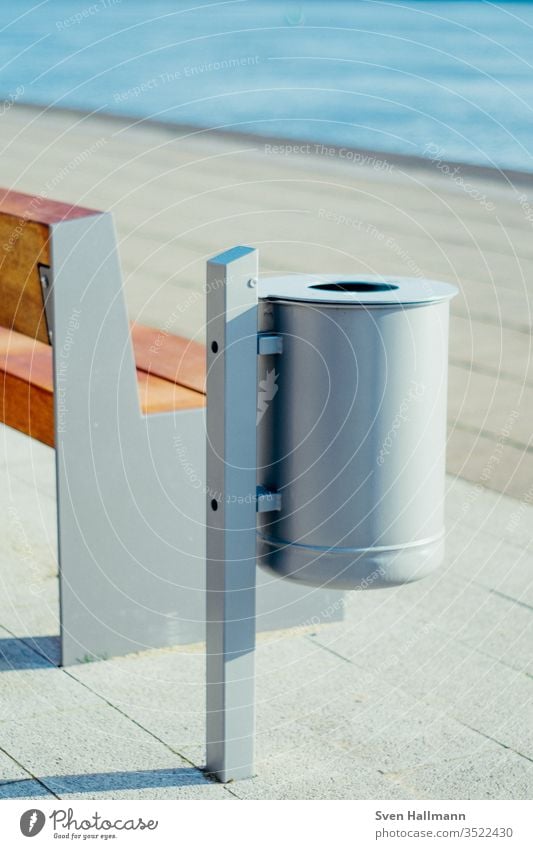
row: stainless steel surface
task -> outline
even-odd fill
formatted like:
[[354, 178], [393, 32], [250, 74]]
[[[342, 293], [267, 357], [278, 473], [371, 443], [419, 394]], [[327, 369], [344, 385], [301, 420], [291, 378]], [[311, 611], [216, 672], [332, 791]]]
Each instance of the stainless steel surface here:
[[453, 285], [440, 281], [399, 276], [328, 274], [298, 274], [289, 276], [274, 276], [262, 277], [259, 284], [259, 295], [260, 299], [297, 301], [319, 304], [329, 304], [333, 306], [364, 305], [381, 306], [427, 304], [451, 298], [458, 292]]
[[257, 251], [247, 248], [236, 248], [209, 260], [207, 267], [207, 340], [208, 360], [207, 383], [207, 523], [207, 770], [223, 781], [250, 777], [253, 773], [255, 709], [255, 670], [256, 502], [257, 316], [257, 287], [248, 285], [248, 281], [257, 278]]
[[263, 380], [268, 374], [275, 389], [259, 424], [259, 483], [283, 495], [280, 513], [259, 514], [259, 563], [269, 572], [307, 585], [344, 589], [384, 587], [422, 578], [439, 565], [443, 556], [443, 511], [449, 300], [457, 290], [448, 284], [414, 279], [303, 275], [260, 280], [260, 331], [277, 333], [283, 336], [283, 356], [260, 358]]

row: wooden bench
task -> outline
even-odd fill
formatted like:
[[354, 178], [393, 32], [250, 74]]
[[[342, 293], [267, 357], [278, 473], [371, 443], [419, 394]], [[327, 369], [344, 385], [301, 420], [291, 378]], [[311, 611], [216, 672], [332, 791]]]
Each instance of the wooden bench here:
[[[0, 417], [4, 423], [50, 446], [54, 445], [54, 423], [52, 346], [53, 338], [47, 317], [46, 301], [51, 261], [51, 224], [96, 215], [96, 211], [10, 191], [0, 191], [0, 367], [2, 398]], [[141, 324], [132, 323], [131, 334], [136, 365], [140, 408], [144, 414], [148, 414], [200, 407], [205, 404], [205, 349], [203, 345]]]

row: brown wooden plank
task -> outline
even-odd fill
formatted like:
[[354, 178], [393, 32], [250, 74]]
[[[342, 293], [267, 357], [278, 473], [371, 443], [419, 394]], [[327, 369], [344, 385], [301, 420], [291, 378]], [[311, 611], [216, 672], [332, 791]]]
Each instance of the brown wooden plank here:
[[149, 414], [201, 407], [205, 405], [205, 398], [203, 394], [139, 370], [137, 372], [139, 396], [141, 409], [144, 414]]
[[35, 438], [44, 443], [53, 446], [54, 440], [52, 353], [50, 347], [21, 334], [0, 328], [0, 389], [1, 393], [0, 414], [4, 423]]
[[52, 395], [53, 391], [53, 375], [51, 349], [47, 346], [37, 343], [45, 350], [31, 350], [27, 352], [0, 354], [0, 371], [6, 373]]
[[5, 424], [34, 438], [50, 446], [54, 446], [54, 425], [53, 394], [31, 382], [3, 370], [0, 364], [0, 386], [1, 396], [0, 411], [1, 419]]
[[39, 263], [50, 265], [49, 242], [49, 231], [47, 225], [19, 218], [9, 214], [0, 214], [0, 325], [6, 328], [13, 329], [45, 344], [49, 341], [44, 310], [44, 305], [38, 267]]
[[38, 268], [38, 263], [50, 265], [49, 228], [51, 224], [99, 213], [89, 209], [55, 201], [41, 196], [33, 196], [0, 188], [0, 325], [17, 331], [47, 344], [49, 340]]
[[47, 225], [67, 220], [99, 214], [97, 210], [87, 208], [53, 200], [39, 195], [31, 195], [6, 189], [0, 189], [0, 213]]
[[131, 332], [134, 351], [137, 367], [150, 374], [205, 394], [206, 353], [204, 345], [186, 338], [173, 335], [161, 330], [136, 323], [132, 323]]
[[0, 369], [5, 372], [51, 394], [53, 390], [52, 353], [50, 346], [44, 344], [18, 333], [0, 327]]
[[[33, 346], [33, 342], [24, 335], [2, 327], [0, 327], [0, 354], [3, 355], [7, 354], [28, 353]], [[37, 347], [41, 345], [41, 343], [37, 343]], [[47, 345], [44, 349], [48, 349]]]
[[[0, 328], [0, 390], [2, 394], [0, 409], [1, 420], [6, 424], [51, 446], [54, 445], [53, 383], [52, 350], [50, 346], [34, 340], [22, 334]], [[205, 404], [205, 396], [201, 393], [149, 374], [139, 369], [137, 373], [140, 406], [143, 413], [148, 414], [200, 407]]]

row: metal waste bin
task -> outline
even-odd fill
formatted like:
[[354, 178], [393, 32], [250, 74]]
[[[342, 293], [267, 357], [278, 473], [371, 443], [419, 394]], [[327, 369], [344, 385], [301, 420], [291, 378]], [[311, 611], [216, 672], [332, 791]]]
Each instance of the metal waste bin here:
[[379, 588], [413, 581], [427, 575], [441, 563], [444, 553], [444, 502], [449, 302], [458, 289], [446, 283], [421, 279], [300, 275], [288, 277], [261, 278], [259, 290], [259, 331], [279, 337], [279, 352], [260, 357], [258, 409], [258, 485], [279, 495], [280, 510], [258, 514], [258, 557], [261, 567], [280, 577], [315, 586], [344, 589]]

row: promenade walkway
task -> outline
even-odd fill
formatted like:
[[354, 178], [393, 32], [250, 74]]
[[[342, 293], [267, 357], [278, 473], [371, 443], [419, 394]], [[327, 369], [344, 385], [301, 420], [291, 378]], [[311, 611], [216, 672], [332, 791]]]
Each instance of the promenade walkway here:
[[447, 563], [438, 574], [413, 586], [350, 595], [343, 623], [260, 637], [258, 648], [258, 778], [224, 786], [208, 781], [201, 771], [204, 755], [204, 656], [200, 645], [57, 669], [58, 614], [53, 451], [1, 426], [0, 438], [0, 798], [530, 798], [533, 786], [532, 576], [533, 572], [533, 384], [530, 293], [533, 289], [533, 196], [530, 177], [509, 182], [503, 175], [448, 168], [431, 148], [426, 163], [311, 148], [294, 151], [246, 137], [207, 134], [95, 116], [14, 106], [1, 117], [0, 185], [115, 212], [130, 316], [173, 332], [202, 337], [204, 260], [235, 242], [259, 247], [263, 272], [332, 271], [434, 276], [458, 284], [461, 293], [451, 307]]

